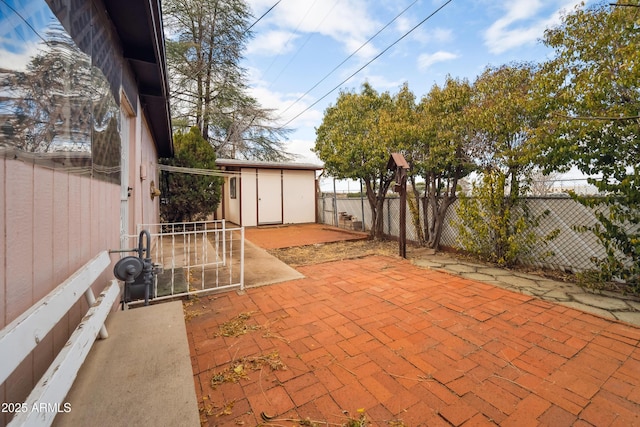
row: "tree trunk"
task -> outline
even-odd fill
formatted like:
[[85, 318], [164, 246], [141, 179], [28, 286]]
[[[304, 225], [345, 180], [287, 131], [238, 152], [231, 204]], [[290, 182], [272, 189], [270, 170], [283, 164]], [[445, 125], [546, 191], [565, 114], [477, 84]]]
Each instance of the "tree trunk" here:
[[415, 176], [410, 176], [409, 178], [411, 183], [412, 191], [412, 197], [408, 195], [407, 200], [411, 214], [412, 222], [417, 233], [417, 238], [419, 246], [424, 246], [425, 242], [424, 231], [421, 225], [420, 216], [420, 195], [415, 185]]
[[447, 211], [450, 206], [454, 203], [457, 198], [455, 191], [457, 184], [457, 178], [445, 179], [446, 187], [443, 194], [439, 192], [440, 184], [434, 177], [430, 182], [429, 189], [428, 202], [431, 212], [431, 218], [429, 224], [429, 230], [427, 242], [427, 247], [437, 250], [439, 247]]
[[372, 226], [370, 232], [370, 237], [376, 240], [380, 240], [384, 238], [384, 218], [383, 214], [384, 202], [386, 199], [386, 193], [391, 182], [381, 178], [381, 182], [378, 187], [378, 191], [376, 193], [370, 180], [365, 179], [365, 184], [367, 197], [371, 209], [372, 219]]
[[438, 251], [447, 211], [450, 205], [456, 200], [455, 196], [453, 197], [446, 195], [441, 198], [439, 202], [439, 205], [437, 199], [435, 204], [439, 206], [433, 208], [434, 213], [433, 228], [427, 246]]
[[430, 236], [429, 229], [429, 207], [427, 195], [425, 188], [425, 193], [422, 199], [423, 222], [422, 228], [424, 235], [425, 246], [429, 240]]

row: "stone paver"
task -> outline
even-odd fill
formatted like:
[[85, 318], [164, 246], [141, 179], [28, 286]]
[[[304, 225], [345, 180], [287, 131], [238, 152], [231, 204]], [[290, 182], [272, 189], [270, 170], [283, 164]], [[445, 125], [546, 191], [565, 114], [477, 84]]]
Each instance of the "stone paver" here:
[[[470, 425], [640, 425], [640, 328], [629, 323], [640, 325], [637, 301], [590, 294], [571, 284], [519, 274], [445, 256], [422, 254], [412, 262], [392, 257], [375, 256], [302, 267], [303, 279], [248, 290], [243, 294], [229, 293], [204, 297], [184, 309], [196, 313], [186, 321], [196, 388], [204, 426], [257, 425], [340, 425], [364, 415], [374, 425], [439, 426]], [[248, 313], [246, 333], [236, 337], [221, 336], [219, 327], [242, 313]], [[248, 360], [266, 360], [276, 358], [287, 366], [287, 370], [272, 370], [268, 365], [252, 368]], [[213, 386], [211, 380], [230, 370], [247, 377]], [[275, 231], [269, 237], [270, 245], [292, 245], [286, 236], [281, 243]], [[314, 231], [303, 233], [305, 242], [313, 242]], [[461, 277], [470, 274], [483, 281]]]
[[574, 300], [580, 303], [600, 308], [611, 311], [622, 310], [628, 309], [628, 304], [624, 300], [596, 295], [590, 294], [573, 294]]
[[542, 299], [562, 304], [611, 319], [617, 319], [629, 323], [640, 326], [640, 299], [629, 296], [618, 295], [607, 292], [597, 293], [591, 292], [571, 283], [554, 281], [549, 279], [531, 274], [526, 274], [465, 261], [443, 253], [433, 254], [427, 254], [421, 253], [419, 258], [413, 258], [409, 257], [414, 264], [423, 268], [438, 270], [498, 286], [528, 295], [533, 295]]

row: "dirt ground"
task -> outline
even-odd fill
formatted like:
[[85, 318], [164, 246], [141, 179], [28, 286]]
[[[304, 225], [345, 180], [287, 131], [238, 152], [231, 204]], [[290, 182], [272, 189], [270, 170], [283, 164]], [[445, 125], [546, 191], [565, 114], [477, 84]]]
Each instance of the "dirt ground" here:
[[[269, 249], [268, 252], [293, 267], [316, 264], [326, 262], [358, 258], [371, 255], [398, 256], [399, 250], [398, 241], [377, 241], [367, 239], [363, 240], [344, 241], [275, 249]], [[549, 270], [526, 266], [515, 266], [510, 269], [519, 272], [533, 274], [553, 280], [576, 283], [577, 279], [574, 275], [559, 271]], [[441, 250], [440, 253], [457, 257], [465, 261], [476, 263], [484, 263], [480, 260], [465, 253]], [[422, 248], [407, 244], [407, 258], [411, 259], [418, 257], [424, 252], [434, 252], [426, 248]]]
[[325, 243], [278, 249], [271, 249], [267, 251], [287, 264], [293, 267], [347, 259], [359, 258], [370, 255], [376, 255], [398, 256], [398, 242], [391, 241], [354, 240], [356, 241], [348, 241]]

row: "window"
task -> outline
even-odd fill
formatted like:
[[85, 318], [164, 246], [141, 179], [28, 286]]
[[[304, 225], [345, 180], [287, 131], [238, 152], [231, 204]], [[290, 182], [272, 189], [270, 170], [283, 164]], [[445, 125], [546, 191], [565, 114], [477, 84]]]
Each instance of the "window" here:
[[231, 179], [230, 177], [230, 198], [232, 199], [236, 199], [237, 195], [237, 179], [236, 177], [232, 177]]
[[[0, 1], [0, 71], [0, 152], [57, 169], [62, 168], [75, 173], [84, 174], [119, 184], [120, 163], [119, 108], [104, 73], [93, 63], [92, 54], [96, 54], [104, 44], [93, 21], [93, 9], [89, 7], [69, 8], [69, 0], [54, 3], [59, 10], [53, 12], [46, 0]], [[76, 34], [70, 34], [64, 24], [72, 21]], [[64, 16], [71, 10], [75, 13], [73, 17]]]

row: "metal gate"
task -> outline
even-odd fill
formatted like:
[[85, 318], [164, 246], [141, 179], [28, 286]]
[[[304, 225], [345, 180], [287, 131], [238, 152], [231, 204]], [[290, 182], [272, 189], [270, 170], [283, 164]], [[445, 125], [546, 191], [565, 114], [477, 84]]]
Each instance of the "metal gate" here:
[[154, 288], [156, 299], [166, 299], [220, 290], [244, 289], [244, 227], [227, 228], [224, 220], [149, 224], [138, 224], [137, 229], [138, 234], [127, 236], [130, 248], [138, 246], [138, 235], [141, 230], [147, 230], [151, 235], [151, 261], [158, 266], [159, 272], [155, 279]]

